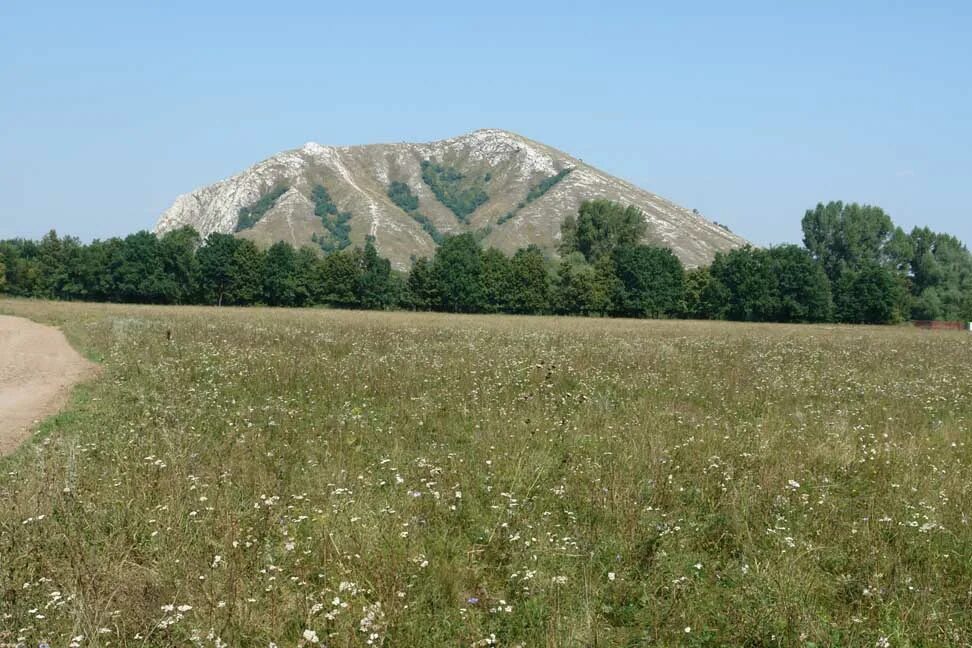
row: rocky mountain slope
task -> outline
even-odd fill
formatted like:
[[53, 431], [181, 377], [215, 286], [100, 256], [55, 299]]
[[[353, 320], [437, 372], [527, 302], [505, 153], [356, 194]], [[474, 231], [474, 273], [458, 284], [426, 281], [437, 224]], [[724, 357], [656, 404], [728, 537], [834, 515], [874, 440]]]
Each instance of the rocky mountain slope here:
[[296, 245], [317, 245], [326, 251], [362, 244], [372, 235], [380, 252], [400, 268], [407, 268], [412, 257], [431, 256], [442, 236], [465, 231], [477, 231], [485, 244], [510, 252], [532, 243], [555, 252], [563, 218], [576, 213], [583, 200], [603, 198], [638, 207], [646, 217], [649, 243], [670, 246], [688, 267], [708, 263], [716, 252], [746, 244], [745, 240], [694, 212], [598, 170], [558, 150], [506, 131], [489, 129], [429, 144], [387, 144], [335, 147], [312, 143], [274, 156], [233, 177], [178, 197], [157, 223], [157, 233], [192, 224], [201, 234], [235, 232], [264, 246], [282, 239]]

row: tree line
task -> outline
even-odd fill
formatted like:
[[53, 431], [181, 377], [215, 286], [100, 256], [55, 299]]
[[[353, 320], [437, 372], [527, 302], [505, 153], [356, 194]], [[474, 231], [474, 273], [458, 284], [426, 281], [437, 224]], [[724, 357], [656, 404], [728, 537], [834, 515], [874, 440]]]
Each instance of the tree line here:
[[558, 260], [532, 245], [509, 256], [493, 248], [484, 249], [474, 232], [444, 237], [432, 258], [415, 259], [408, 273], [395, 272], [369, 239], [363, 248], [344, 248], [325, 254], [311, 246], [298, 249], [282, 241], [262, 250], [250, 241], [215, 232], [204, 240], [189, 226], [157, 236], [147, 231], [88, 244], [51, 232], [38, 241], [20, 239], [0, 241], [0, 290], [12, 295], [52, 299], [157, 304], [263, 305], [293, 307], [323, 305], [342, 308], [431, 310], [453, 312], [717, 319], [764, 322], [817, 322], [890, 323], [911, 318], [972, 320], [972, 256], [957, 238], [919, 227], [906, 235], [880, 208], [835, 202], [810, 209], [803, 218], [804, 246], [784, 245], [767, 248], [746, 247], [718, 254], [709, 266], [686, 270], [670, 249], [642, 244], [647, 224], [639, 210], [603, 200], [588, 201], [562, 225]]

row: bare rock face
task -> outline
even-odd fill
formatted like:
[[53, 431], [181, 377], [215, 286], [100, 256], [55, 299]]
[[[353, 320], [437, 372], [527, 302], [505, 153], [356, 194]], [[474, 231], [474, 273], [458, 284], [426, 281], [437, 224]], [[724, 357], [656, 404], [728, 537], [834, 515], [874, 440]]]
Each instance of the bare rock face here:
[[[282, 240], [299, 247], [329, 236], [320, 216], [315, 215], [314, 189], [323, 186], [338, 209], [351, 214], [349, 244], [362, 246], [369, 235], [378, 248], [399, 269], [408, 269], [411, 259], [434, 254], [436, 244], [432, 233], [451, 234], [477, 230], [486, 244], [509, 253], [533, 243], [555, 254], [563, 219], [577, 213], [582, 201], [603, 198], [639, 208], [647, 221], [647, 243], [670, 247], [688, 267], [709, 263], [716, 252], [745, 245], [747, 241], [694, 212], [598, 170], [562, 152], [507, 131], [488, 129], [429, 144], [382, 144], [335, 148], [314, 143], [275, 155], [233, 177], [178, 197], [170, 208], [163, 213], [155, 229], [158, 234], [189, 224], [205, 236], [213, 232], [231, 233], [237, 230], [240, 208], [251, 207], [273, 191], [286, 189], [255, 225], [238, 233], [264, 246]], [[423, 178], [423, 160], [441, 166], [461, 188], [475, 187], [483, 196], [471, 213], [458, 216], [455, 205], [446, 205]], [[404, 183], [418, 200], [418, 210], [404, 211], [387, 194], [392, 182]], [[569, 171], [543, 190], [558, 173]]]

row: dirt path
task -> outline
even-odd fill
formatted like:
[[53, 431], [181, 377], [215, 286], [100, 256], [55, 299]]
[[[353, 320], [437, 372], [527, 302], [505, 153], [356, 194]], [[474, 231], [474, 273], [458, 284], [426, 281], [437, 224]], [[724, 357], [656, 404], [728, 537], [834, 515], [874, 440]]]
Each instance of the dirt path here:
[[0, 456], [11, 453], [28, 437], [33, 426], [42, 419], [56, 412], [65, 404], [71, 387], [94, 372], [96, 366], [85, 359], [72, 348], [59, 330], [16, 317], [0, 316]]

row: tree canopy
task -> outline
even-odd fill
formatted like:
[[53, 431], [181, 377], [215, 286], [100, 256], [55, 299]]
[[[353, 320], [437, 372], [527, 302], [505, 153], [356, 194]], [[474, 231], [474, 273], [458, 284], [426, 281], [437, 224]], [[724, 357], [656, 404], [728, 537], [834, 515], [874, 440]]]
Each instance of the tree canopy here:
[[681, 311], [684, 298], [684, 269], [677, 257], [667, 248], [626, 244], [615, 248], [612, 255], [617, 281], [614, 302], [614, 313], [629, 317], [651, 317], [656, 318], [673, 316]]
[[[18, 239], [0, 241], [0, 289], [12, 296], [133, 303], [296, 306], [319, 305], [373, 309], [406, 308], [467, 313], [500, 313], [640, 317], [682, 317], [770, 322], [892, 323], [910, 318], [972, 320], [972, 255], [957, 238], [920, 227], [905, 235], [880, 208], [833, 202], [806, 212], [803, 222], [806, 246], [744, 247], [717, 254], [710, 266], [685, 270], [671, 249], [643, 245], [646, 223], [639, 210], [603, 200], [584, 202], [577, 215], [563, 221], [559, 259], [549, 257], [539, 248], [530, 245], [509, 256], [497, 249], [483, 249], [484, 230], [437, 238], [441, 242], [431, 259], [414, 259], [408, 274], [395, 271], [370, 236], [362, 247], [351, 247], [346, 224], [351, 215], [339, 210], [322, 185], [312, 190], [316, 211], [332, 228], [317, 247], [296, 248], [282, 241], [265, 249], [231, 234], [212, 233], [204, 240], [189, 226], [157, 236], [147, 231], [87, 244], [51, 231], [38, 241]], [[390, 184], [389, 195], [416, 217], [418, 202], [405, 183]]]
[[865, 266], [874, 264], [896, 270], [907, 271], [906, 263], [910, 255], [910, 242], [902, 230], [894, 225], [890, 217], [879, 207], [854, 203], [846, 204], [838, 201], [819, 205], [805, 213], [802, 222], [805, 247], [822, 265], [830, 280], [837, 281], [844, 270], [860, 270]]
[[578, 251], [589, 262], [595, 262], [602, 256], [611, 254], [616, 247], [638, 244], [646, 233], [646, 225], [643, 214], [633, 206], [626, 207], [610, 201], [600, 199], [583, 202], [576, 217], [568, 216], [561, 225], [561, 242], [559, 250], [563, 257]]

